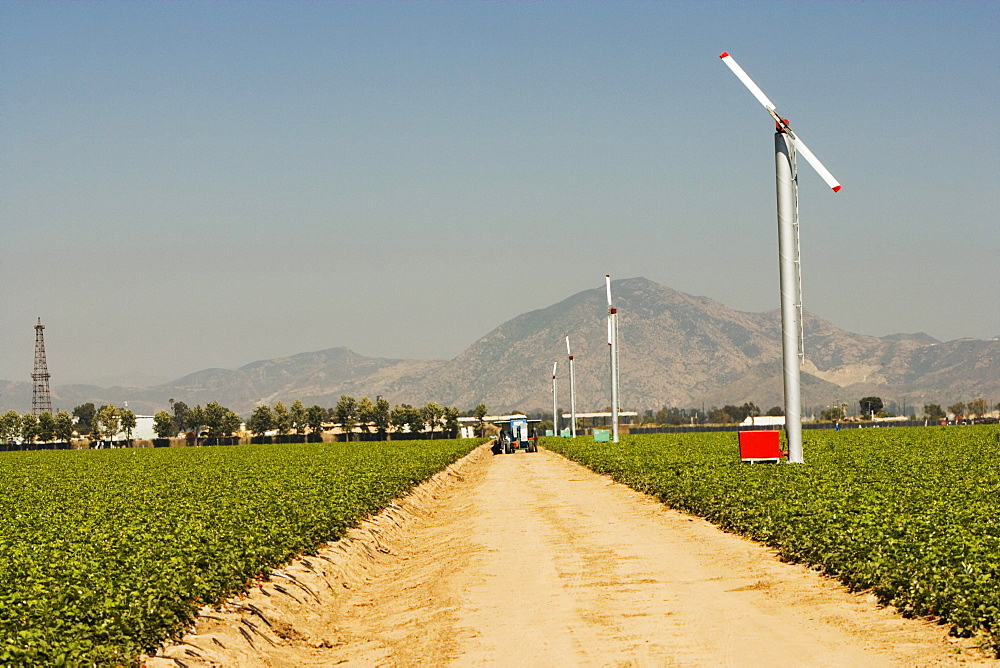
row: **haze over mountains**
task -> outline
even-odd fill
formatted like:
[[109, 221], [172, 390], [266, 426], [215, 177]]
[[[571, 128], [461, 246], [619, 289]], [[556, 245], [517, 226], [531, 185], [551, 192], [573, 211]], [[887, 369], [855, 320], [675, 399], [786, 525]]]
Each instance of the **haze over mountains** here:
[[[498, 326], [452, 360], [406, 360], [363, 357], [343, 347], [254, 362], [238, 369], [206, 369], [160, 385], [130, 388], [65, 385], [52, 386], [53, 407], [68, 410], [84, 402], [124, 404], [141, 415], [167, 408], [170, 397], [192, 405], [216, 401], [245, 416], [260, 402], [301, 400], [307, 405], [333, 406], [342, 394], [385, 398], [392, 403], [422, 404], [431, 401], [466, 409], [482, 402], [493, 410], [551, 411], [551, 363], [559, 361], [559, 404], [569, 406], [569, 388], [564, 336], [569, 333], [574, 351], [578, 411], [603, 410], [610, 405], [605, 294], [603, 284], [542, 309], [525, 313]], [[621, 388], [622, 408], [642, 411], [667, 405], [683, 407], [754, 403], [763, 409], [782, 404], [780, 320], [779, 310], [757, 313], [739, 312], [711, 299], [687, 295], [641, 277], [613, 281], [614, 300], [619, 310]], [[993, 406], [1000, 398], [1000, 340], [961, 339], [942, 343], [923, 333], [876, 337], [849, 333], [808, 312], [804, 314], [806, 359], [803, 369], [803, 402], [806, 408], [844, 402], [854, 405], [860, 397], [872, 394], [911, 406], [933, 403], [949, 404], [982, 396]], [[0, 381], [1, 410], [30, 411], [31, 382]]]

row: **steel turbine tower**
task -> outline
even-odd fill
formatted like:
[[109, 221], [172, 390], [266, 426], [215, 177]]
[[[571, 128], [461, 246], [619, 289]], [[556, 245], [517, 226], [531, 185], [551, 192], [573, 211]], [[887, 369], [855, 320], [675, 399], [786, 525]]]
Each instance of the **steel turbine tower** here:
[[559, 421], [557, 395], [557, 368], [558, 362], [556, 361], [553, 366], [552, 375], [552, 386], [553, 408], [553, 435], [557, 437], [559, 436]]
[[608, 340], [610, 363], [612, 430], [612, 439], [614, 443], [619, 443], [619, 387], [618, 364], [618, 331], [617, 310], [612, 304], [610, 275], [606, 275], [606, 287], [608, 307]]
[[568, 359], [570, 382], [571, 414], [571, 437], [576, 438], [576, 415], [575, 392], [575, 381], [573, 361], [574, 357], [571, 352], [569, 337], [567, 333], [565, 337]]
[[802, 141], [792, 131], [787, 120], [777, 114], [775, 106], [726, 51], [719, 56], [723, 61], [766, 109], [776, 124], [775, 153], [781, 306], [784, 393], [785, 401], [786, 431], [789, 451], [788, 462], [803, 463], [801, 424], [801, 403], [800, 364], [804, 355], [802, 321], [801, 272], [799, 241], [796, 152], [802, 155], [831, 188], [835, 193], [841, 189], [841, 185]]

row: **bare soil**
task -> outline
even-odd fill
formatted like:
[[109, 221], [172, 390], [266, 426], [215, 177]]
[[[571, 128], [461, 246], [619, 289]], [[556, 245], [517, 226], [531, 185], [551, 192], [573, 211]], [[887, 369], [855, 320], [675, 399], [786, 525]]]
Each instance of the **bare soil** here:
[[879, 607], [870, 595], [851, 593], [837, 583], [805, 567], [780, 562], [769, 548], [721, 531], [705, 521], [667, 509], [654, 500], [547, 451], [494, 456], [481, 447], [339, 541], [273, 574], [270, 580], [219, 610], [205, 609], [193, 632], [147, 659], [146, 666], [371, 666], [450, 665], [863, 666], [1000, 665], [975, 649], [971, 642], [947, 637], [947, 627], [923, 620], [905, 619], [892, 610]]

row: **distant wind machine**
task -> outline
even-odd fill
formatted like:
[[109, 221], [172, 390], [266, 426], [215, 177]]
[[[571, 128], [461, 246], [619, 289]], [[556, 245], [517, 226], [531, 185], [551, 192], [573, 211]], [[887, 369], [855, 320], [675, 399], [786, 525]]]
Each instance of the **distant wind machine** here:
[[787, 120], [778, 115], [775, 106], [728, 53], [724, 52], [719, 56], [723, 61], [766, 109], [775, 122], [775, 154], [778, 222], [784, 393], [789, 463], [803, 463], [801, 424], [801, 403], [800, 364], [804, 356], [802, 313], [796, 154], [801, 154], [835, 193], [841, 189], [841, 185], [791, 129]]
[[559, 418], [558, 411], [557, 388], [557, 369], [558, 363], [557, 361], [553, 363], [552, 378], [552, 387], [553, 409], [553, 435], [559, 436]]
[[573, 362], [574, 358], [571, 351], [569, 336], [568, 333], [565, 337], [569, 369], [570, 385], [571, 415], [571, 437], [576, 438], [576, 415], [575, 392], [575, 379]]
[[607, 324], [610, 361], [612, 430], [612, 442], [619, 443], [619, 387], [618, 364], [618, 328], [617, 309], [612, 305], [611, 284], [610, 275], [606, 275], [606, 286], [608, 309], [608, 320]]

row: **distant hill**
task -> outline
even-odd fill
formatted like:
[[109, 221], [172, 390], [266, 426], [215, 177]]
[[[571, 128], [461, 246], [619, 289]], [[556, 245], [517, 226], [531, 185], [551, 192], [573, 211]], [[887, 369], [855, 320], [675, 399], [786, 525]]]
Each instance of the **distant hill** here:
[[[342, 394], [362, 395], [370, 393], [372, 397], [381, 394], [394, 403], [407, 401], [406, 389], [397, 388], [399, 377], [429, 373], [446, 362], [439, 360], [408, 360], [368, 358], [342, 347], [250, 363], [235, 370], [215, 368], [199, 371], [167, 383], [150, 387], [119, 387], [103, 388], [85, 385], [54, 386], [51, 391], [53, 407], [67, 410], [89, 401], [97, 405], [111, 403], [121, 406], [125, 403], [138, 414], [151, 414], [169, 407], [170, 398], [193, 405], [216, 401], [242, 414], [248, 414], [260, 402], [271, 404], [279, 400], [289, 403], [298, 398], [308, 405], [333, 406]], [[0, 405], [24, 412], [30, 411], [32, 386], [29, 382], [15, 383], [0, 380]]]
[[897, 341], [910, 340], [917, 341], [922, 343], [931, 344], [941, 343], [942, 342], [923, 332], [919, 332], [917, 333], [900, 333], [884, 336], [883, 339], [893, 341]]
[[[564, 334], [569, 333], [574, 351], [578, 410], [602, 410], [609, 406], [608, 359], [605, 292], [602, 286], [571, 296], [546, 308], [525, 313], [496, 327], [453, 360], [406, 360], [363, 357], [343, 347], [254, 362], [235, 370], [207, 369], [165, 384], [139, 388], [74, 385], [53, 387], [53, 405], [69, 410], [83, 402], [122, 404], [126, 400], [134, 411], [147, 414], [167, 407], [170, 397], [192, 405], [215, 400], [246, 416], [258, 402], [293, 401], [332, 407], [341, 394], [383, 396], [392, 403], [422, 404], [431, 401], [467, 409], [483, 401], [492, 410], [551, 411], [551, 371], [554, 360], [559, 362], [559, 404], [570, 405]], [[749, 313], [734, 310], [709, 298], [690, 296], [641, 277], [612, 282], [619, 317], [622, 407], [628, 409], [654, 409], [667, 405], [684, 407], [755, 403], [763, 409], [782, 404], [780, 312]], [[806, 407], [856, 401], [867, 393], [915, 406], [921, 403], [949, 403], [984, 396], [992, 402], [1000, 396], [1000, 340], [962, 339], [943, 343], [923, 333], [876, 337], [849, 333], [810, 313], [804, 313], [806, 360], [803, 366], [803, 401]], [[22, 411], [30, 410], [31, 383], [0, 382], [0, 405]]]
[[[750, 400], [763, 408], [782, 404], [780, 312], [750, 313], [737, 311], [706, 297], [693, 297], [640, 277], [612, 282], [619, 319], [622, 406], [641, 410], [665, 405], [682, 406], [740, 404]], [[488, 406], [551, 411], [550, 376], [553, 361], [560, 360], [560, 405], [569, 406], [568, 385], [563, 334], [569, 332], [575, 357], [578, 409], [599, 410], [610, 406], [606, 336], [606, 299], [603, 286], [576, 294], [550, 307], [518, 316], [493, 330], [419, 386], [421, 392], [463, 406], [484, 400]], [[808, 312], [804, 314], [806, 360], [803, 369], [803, 401], [806, 406], [822, 406], [856, 399], [871, 393], [907, 403], [966, 400], [975, 396], [1000, 396], [1000, 342], [966, 339], [943, 344], [924, 334], [877, 337], [849, 333]]]

